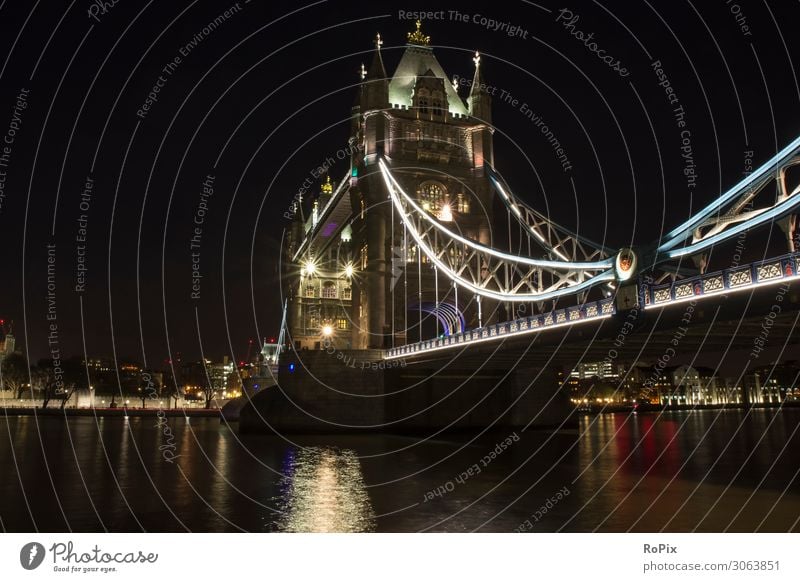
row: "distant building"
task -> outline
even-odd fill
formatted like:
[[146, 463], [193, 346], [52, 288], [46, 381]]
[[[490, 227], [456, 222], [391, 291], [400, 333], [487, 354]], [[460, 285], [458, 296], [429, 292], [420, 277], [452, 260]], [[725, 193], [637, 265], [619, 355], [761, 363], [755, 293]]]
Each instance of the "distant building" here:
[[800, 391], [798, 387], [798, 375], [800, 375], [800, 367], [796, 361], [789, 361], [781, 364], [776, 363], [755, 369], [753, 375], [748, 379], [749, 393], [752, 403], [778, 403], [787, 400], [795, 400], [800, 399]]
[[0, 355], [4, 357], [12, 354], [15, 350], [15, 339], [13, 335], [9, 333], [5, 335], [2, 352], [0, 350]]
[[618, 368], [613, 365], [611, 361], [602, 361], [600, 362], [591, 362], [581, 363], [571, 372], [570, 376], [581, 380], [593, 378], [606, 379], [615, 379], [620, 377]]

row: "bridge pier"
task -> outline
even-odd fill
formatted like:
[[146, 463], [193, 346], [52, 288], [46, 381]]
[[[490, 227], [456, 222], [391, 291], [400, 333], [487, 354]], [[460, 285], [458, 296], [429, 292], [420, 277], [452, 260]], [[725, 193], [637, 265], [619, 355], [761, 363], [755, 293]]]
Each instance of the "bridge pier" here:
[[457, 362], [435, 362], [408, 364], [398, 360], [383, 360], [379, 350], [319, 350], [302, 353], [302, 359], [286, 357], [279, 371], [279, 385], [261, 393], [245, 406], [240, 416], [240, 432], [327, 433], [377, 432], [431, 434], [442, 430], [461, 431], [476, 431], [488, 428], [562, 428], [576, 425], [577, 420], [567, 394], [552, 369], [490, 367], [483, 358], [459, 358]]

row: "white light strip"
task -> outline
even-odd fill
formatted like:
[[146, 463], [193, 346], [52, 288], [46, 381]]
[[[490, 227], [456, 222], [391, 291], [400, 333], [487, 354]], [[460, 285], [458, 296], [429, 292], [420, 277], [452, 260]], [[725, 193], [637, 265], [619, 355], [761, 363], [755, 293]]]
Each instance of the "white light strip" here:
[[[565, 262], [533, 259], [509, 254], [498, 251], [490, 247], [486, 247], [469, 239], [464, 238], [446, 228], [437, 221], [432, 219], [429, 214], [419, 207], [413, 199], [404, 191], [402, 187], [392, 175], [382, 158], [379, 163], [385, 179], [390, 180], [395, 185], [396, 189], [417, 212], [439, 230], [448, 236], [474, 249], [502, 259], [538, 267], [569, 270], [600, 270], [610, 268], [613, 264], [613, 258], [609, 258], [602, 261], [592, 262]], [[401, 216], [406, 223], [406, 215], [404, 209], [399, 208]], [[395, 189], [390, 189], [390, 193], [394, 193]]]
[[[658, 303], [653, 303], [643, 308], [646, 310], [655, 309], [692, 301], [702, 300], [702, 298], [722, 295], [726, 295], [743, 291], [752, 290], [761, 287], [773, 285], [778, 283], [800, 279], [800, 275], [795, 275], [790, 277], [783, 277], [767, 281], [763, 281], [726, 289], [691, 296], [678, 299], [672, 299]], [[689, 284], [689, 280], [682, 284]], [[692, 284], [696, 281], [691, 281]]]
[[[523, 223], [531, 233], [535, 235], [543, 244], [547, 249], [555, 254], [564, 261], [570, 261], [567, 257], [547, 242], [543, 235], [540, 234], [531, 224]], [[497, 189], [508, 203], [512, 205], [512, 209], [519, 215], [521, 215], [516, 201], [514, 200], [507, 194], [499, 181], [490, 175], [490, 179]], [[605, 261], [608, 261], [608, 266], [612, 265], [614, 258], [610, 258]]]
[[[606, 319], [614, 314], [603, 314], [596, 316], [586, 317], [578, 320], [562, 322], [544, 326], [500, 334], [490, 337], [466, 340], [462, 342], [457, 342], [450, 344], [408, 352], [396, 355], [384, 355], [384, 360], [401, 358], [452, 348], [463, 347], [472, 344], [501, 340], [521, 335], [540, 332], [552, 329], [557, 328]], [[502, 324], [495, 324], [500, 325], [511, 324], [513, 321]], [[411, 344], [402, 347], [409, 347], [418, 344]], [[463, 332], [468, 334], [473, 332]], [[437, 341], [433, 339], [428, 341]]]
[[396, 195], [388, 173], [383, 165], [382, 173], [393, 202], [412, 236], [419, 247], [423, 250], [430, 260], [452, 280], [479, 295], [503, 301], [521, 302], [530, 301], [539, 301], [567, 295], [573, 295], [579, 291], [609, 280], [614, 279], [614, 274], [611, 269], [596, 275], [577, 285], [553, 291], [538, 293], [518, 294], [492, 291], [479, 287], [468, 281], [457, 276], [452, 270], [436, 257], [435, 253], [425, 244], [413, 224], [407, 221], [407, 217]]
[[667, 241], [657, 251], [662, 251], [670, 249], [678, 243], [697, 226], [711, 215], [721, 206], [739, 194], [747, 187], [757, 180], [764, 178], [766, 174], [773, 170], [777, 170], [777, 166], [786, 158], [794, 154], [794, 150], [800, 147], [800, 137], [798, 137], [776, 155], [733, 187], [704, 209], [666, 235]]
[[667, 252], [668, 258], [675, 258], [695, 253], [719, 242], [723, 242], [733, 237], [741, 232], [758, 226], [771, 219], [776, 217], [781, 214], [789, 211], [794, 207], [800, 205], [800, 196], [785, 199], [781, 204], [749, 220], [702, 241], [693, 244], [682, 248], [672, 250]]

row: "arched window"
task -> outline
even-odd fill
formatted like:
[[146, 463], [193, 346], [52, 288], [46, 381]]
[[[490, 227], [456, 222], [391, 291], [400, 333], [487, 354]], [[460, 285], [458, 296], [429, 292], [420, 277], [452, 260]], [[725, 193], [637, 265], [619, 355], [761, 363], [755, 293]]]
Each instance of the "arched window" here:
[[433, 115], [440, 117], [444, 115], [444, 105], [443, 107], [444, 99], [442, 93], [438, 91], [434, 91], [431, 96], [432, 110]]
[[441, 209], [443, 205], [448, 204], [448, 195], [443, 184], [433, 181], [427, 181], [420, 184], [418, 192], [418, 198], [426, 211], [433, 213], [438, 213]]
[[430, 92], [426, 89], [418, 89], [416, 96], [416, 105], [418, 109], [420, 114], [427, 115], [430, 109]]

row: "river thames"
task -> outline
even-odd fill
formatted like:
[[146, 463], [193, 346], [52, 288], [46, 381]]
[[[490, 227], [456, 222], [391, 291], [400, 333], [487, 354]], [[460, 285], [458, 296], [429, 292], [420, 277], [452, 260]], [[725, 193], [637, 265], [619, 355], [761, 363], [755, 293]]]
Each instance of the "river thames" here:
[[697, 531], [783, 532], [800, 530], [800, 454], [800, 409], [686, 411], [638, 414], [615, 413], [580, 417], [579, 429], [555, 433], [498, 431], [478, 435], [443, 434], [431, 439], [393, 435], [286, 437], [238, 435], [235, 429], [211, 418], [170, 418], [167, 432], [153, 418], [51, 417], [2, 417], [0, 432], [0, 517], [3, 531], [254, 531], [408, 532]]

